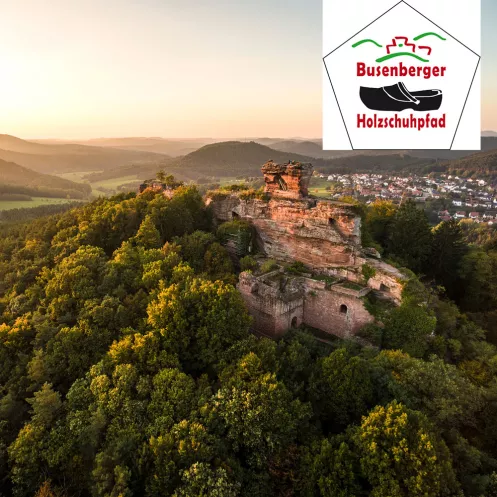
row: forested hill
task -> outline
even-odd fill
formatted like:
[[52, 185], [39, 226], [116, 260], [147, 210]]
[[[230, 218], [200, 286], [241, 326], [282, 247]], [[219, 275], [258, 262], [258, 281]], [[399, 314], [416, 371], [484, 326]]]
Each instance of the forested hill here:
[[297, 160], [307, 162], [316, 162], [316, 160], [309, 157], [293, 153], [282, 152], [254, 142], [243, 142], [233, 141], [206, 145], [199, 149], [180, 158], [166, 159], [159, 164], [126, 166], [105, 171], [86, 175], [86, 179], [93, 181], [119, 177], [125, 174], [134, 174], [143, 178], [153, 177], [162, 168], [174, 174], [177, 178], [185, 181], [196, 180], [202, 176], [232, 177], [241, 176], [261, 176], [261, 166], [271, 158], [276, 161], [285, 163], [289, 160]]
[[283, 140], [270, 144], [269, 146], [274, 149], [288, 153], [294, 153], [317, 158], [327, 157], [331, 155], [337, 155], [336, 151], [323, 151], [322, 145], [312, 141]]
[[323, 144], [322, 140], [309, 141], [291, 140], [282, 140], [269, 143], [267, 145], [276, 150], [287, 152], [295, 153], [320, 159], [330, 159], [342, 157], [350, 157], [360, 155], [364, 155], [373, 156], [377, 155], [384, 156], [392, 154], [398, 154], [398, 151], [382, 150], [369, 150], [361, 152], [350, 150], [338, 151], [340, 150], [323, 150]]
[[395, 172], [420, 171], [426, 166], [436, 162], [434, 159], [422, 158], [413, 157], [407, 154], [396, 153], [398, 154], [374, 155], [364, 154], [325, 160], [313, 161], [319, 173], [332, 173], [336, 172], [343, 173], [368, 172]]
[[0, 160], [0, 194], [11, 193], [16, 193], [35, 196], [53, 197], [64, 198], [68, 197], [77, 199], [86, 198], [91, 192], [91, 186], [84, 183], [78, 183], [54, 176], [39, 173], [11, 162]]
[[[445, 223], [432, 232], [424, 212], [408, 201], [399, 208], [385, 201], [357, 207], [364, 215], [364, 231], [386, 255], [428, 275], [425, 285], [412, 272], [399, 308], [371, 298], [364, 304], [382, 322], [363, 331], [377, 347], [363, 347], [352, 341], [321, 342], [308, 330], [293, 330], [279, 340], [259, 339], [249, 333], [250, 320], [242, 298], [235, 288], [238, 273], [222, 243], [226, 232], [247, 227], [237, 220], [215, 231], [208, 211], [195, 187], [179, 187], [171, 199], [150, 191], [98, 200], [60, 215], [0, 228], [0, 495], [22, 497], [288, 497], [489, 497], [497, 495], [497, 350], [473, 319], [494, 324], [497, 305], [497, 245], [491, 242], [486, 249], [465, 246], [457, 223]], [[461, 309], [443, 295], [441, 283], [458, 299]], [[254, 259], [249, 256], [239, 262], [253, 268]]]
[[167, 165], [168, 170], [174, 168], [195, 178], [202, 175], [213, 176], [219, 176], [260, 175], [261, 166], [271, 158], [276, 162], [285, 163], [289, 160], [294, 160], [304, 162], [313, 162], [312, 158], [294, 153], [277, 151], [264, 145], [253, 142], [243, 142], [231, 141], [207, 145], [185, 156], [171, 166]]
[[491, 151], [479, 152], [460, 159], [446, 162], [441, 164], [442, 168], [437, 168], [437, 170], [442, 170], [450, 174], [462, 177], [468, 177], [478, 179], [486, 179], [490, 178], [496, 180], [497, 178], [497, 150], [493, 150]]
[[24, 140], [8, 135], [0, 135], [0, 159], [18, 164], [38, 172], [51, 174], [78, 171], [95, 171], [109, 169], [132, 163], [159, 162], [167, 156], [150, 152], [128, 150], [71, 144], [41, 144]]

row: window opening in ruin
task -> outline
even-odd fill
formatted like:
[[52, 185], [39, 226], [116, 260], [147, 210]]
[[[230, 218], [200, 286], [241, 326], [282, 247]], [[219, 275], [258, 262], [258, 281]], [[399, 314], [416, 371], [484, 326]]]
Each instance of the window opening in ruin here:
[[278, 182], [280, 189], [285, 191], [288, 190], [287, 184], [285, 182], [282, 177], [278, 175], [276, 178]]
[[332, 218], [329, 218], [329, 225], [332, 226], [336, 226], [337, 222], [336, 219]]
[[240, 215], [234, 211], [232, 211], [232, 218], [235, 219], [239, 219], [240, 217]]
[[292, 328], [297, 328], [298, 322], [298, 321], [297, 317], [293, 317], [291, 323]]
[[340, 313], [343, 314], [347, 314], [348, 310], [347, 306], [344, 304], [343, 303], [340, 307]]
[[387, 292], [389, 292], [389, 287], [383, 284], [380, 284], [380, 291]]

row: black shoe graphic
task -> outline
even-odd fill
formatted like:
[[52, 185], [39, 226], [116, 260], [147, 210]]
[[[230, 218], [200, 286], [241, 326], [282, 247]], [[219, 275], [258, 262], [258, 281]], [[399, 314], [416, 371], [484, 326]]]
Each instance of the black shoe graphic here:
[[416, 111], [429, 111], [438, 110], [441, 106], [443, 94], [441, 90], [427, 90], [410, 92], [401, 81], [394, 85], [377, 88], [360, 87], [360, 97], [365, 106], [372, 110], [381, 111], [401, 111], [405, 109], [412, 109]]

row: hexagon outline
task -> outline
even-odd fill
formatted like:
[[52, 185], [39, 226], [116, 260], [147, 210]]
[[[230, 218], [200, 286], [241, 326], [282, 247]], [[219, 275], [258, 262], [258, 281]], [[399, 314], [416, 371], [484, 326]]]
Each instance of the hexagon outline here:
[[[434, 150], [451, 150], [454, 143], [465, 108], [481, 61], [481, 56], [467, 46], [458, 39], [439, 26], [404, 0], [400, 0], [386, 11], [368, 24], [344, 42], [323, 57], [323, 62], [340, 113], [352, 150], [369, 150], [354, 148], [340, 105], [326, 64], [326, 58], [332, 54], [374, 23], [394, 9], [399, 5], [403, 3], [420, 15], [426, 19], [435, 26], [478, 57], [476, 67], [461, 112], [450, 147], [447, 149], [431, 149]], [[404, 150], [404, 148], [395, 149], [388, 149], [391, 150]]]

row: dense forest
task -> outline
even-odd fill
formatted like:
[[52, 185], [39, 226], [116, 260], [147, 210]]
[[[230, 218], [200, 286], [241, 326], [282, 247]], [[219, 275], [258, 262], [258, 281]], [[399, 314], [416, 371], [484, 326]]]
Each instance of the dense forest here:
[[258, 338], [250, 333], [250, 317], [235, 287], [237, 266], [229, 256], [196, 187], [179, 186], [171, 199], [149, 191], [98, 200], [62, 213], [21, 224], [2, 226], [0, 243], [0, 495], [51, 497], [88, 496], [108, 497], [363, 496], [497, 496], [497, 340], [497, 242], [492, 236], [476, 244], [455, 221], [431, 228], [423, 211], [408, 201], [399, 208], [385, 201], [357, 207], [363, 217], [363, 244], [376, 248], [409, 275], [401, 306], [392, 308], [372, 299], [365, 303], [379, 320], [363, 332], [373, 346], [338, 340], [326, 344], [316, 339], [311, 330], [292, 330], [279, 341]]
[[485, 179], [490, 179], [494, 181], [497, 179], [497, 152], [494, 148], [494, 150], [475, 153], [463, 158], [445, 163], [442, 168], [438, 168], [439, 171], [447, 172], [449, 174], [455, 175], [466, 178]]
[[[68, 202], [66, 203], [42, 205], [35, 207], [17, 208], [0, 211], [0, 223], [15, 223], [24, 222], [55, 214], [61, 213], [69, 210], [77, 206], [81, 205], [81, 203], [77, 201]], [[0, 193], [0, 199], [3, 197]]]

